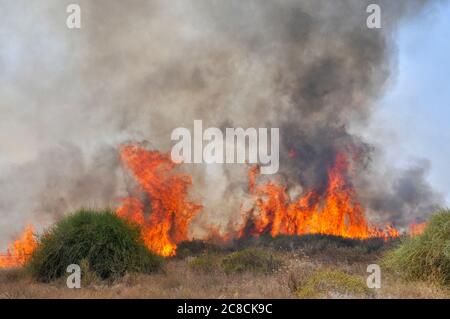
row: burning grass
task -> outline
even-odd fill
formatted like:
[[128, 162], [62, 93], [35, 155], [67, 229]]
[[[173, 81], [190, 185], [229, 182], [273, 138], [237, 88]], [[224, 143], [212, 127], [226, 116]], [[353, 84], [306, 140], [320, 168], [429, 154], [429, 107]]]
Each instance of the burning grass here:
[[159, 270], [162, 265], [162, 259], [149, 251], [144, 244], [140, 235], [140, 231], [137, 227], [133, 226], [109, 211], [100, 212], [85, 210], [81, 210], [65, 218], [64, 218], [43, 235], [39, 241], [38, 247], [33, 253], [27, 267], [32, 276], [39, 281], [48, 282], [66, 275], [66, 269], [68, 265], [73, 264], [83, 265], [84, 270], [88, 269], [101, 279], [122, 277], [126, 272], [140, 272], [149, 273]]
[[442, 210], [433, 216], [425, 228], [421, 235], [411, 237], [404, 240], [399, 247], [389, 252], [384, 256], [383, 261], [384, 265], [400, 276], [408, 280], [430, 280], [436, 282], [445, 286], [450, 287], [450, 210]]
[[352, 165], [349, 154], [338, 152], [333, 164], [328, 167], [328, 180], [323, 191], [312, 189], [295, 199], [291, 198], [286, 186], [275, 181], [263, 183], [258, 183], [259, 167], [253, 167], [249, 172], [249, 190], [255, 201], [255, 207], [252, 211], [257, 213], [251, 215], [246, 227], [240, 232], [246, 234], [259, 234], [268, 233], [273, 236], [284, 235], [299, 235], [316, 234], [329, 235], [355, 239], [382, 238], [387, 239], [394, 238], [400, 235], [397, 229], [388, 224], [380, 227], [370, 224], [366, 217], [364, 208], [359, 201], [357, 193], [350, 180], [349, 175]]
[[135, 145], [126, 145], [121, 148], [121, 158], [130, 170], [138, 182], [142, 191], [151, 199], [151, 214], [147, 217], [143, 203], [136, 197], [125, 198], [122, 206], [116, 211], [119, 216], [139, 225], [142, 230], [141, 234], [145, 244], [152, 251], [161, 256], [174, 256], [177, 248], [177, 243], [188, 239], [188, 227], [191, 220], [203, 206], [190, 202], [187, 198], [188, 188], [192, 183], [192, 176], [174, 171], [176, 165], [168, 156], [155, 151], [148, 151]]
[[24, 266], [28, 261], [31, 255], [37, 246], [37, 242], [34, 235], [34, 231], [33, 227], [29, 224], [21, 236], [11, 244], [10, 244], [6, 254], [0, 257], [0, 268], [11, 268]]
[[[223, 242], [237, 240], [241, 238], [258, 237], [267, 234], [273, 237], [284, 235], [306, 235], [311, 234], [328, 235], [352, 239], [361, 239], [382, 238], [386, 240], [400, 236], [398, 230], [389, 225], [374, 226], [370, 224], [365, 215], [365, 211], [349, 178], [349, 174], [352, 164], [351, 155], [344, 152], [338, 152], [334, 161], [328, 168], [328, 180], [326, 184], [298, 195], [296, 198], [291, 198], [287, 187], [278, 180], [261, 180], [258, 166], [251, 167], [248, 176], [248, 192], [253, 204], [249, 211], [241, 211], [244, 222], [221, 233], [212, 225], [203, 239], [215, 238]], [[120, 152], [123, 163], [137, 181], [138, 186], [130, 197], [125, 198], [116, 212], [119, 216], [139, 225], [142, 230], [142, 236], [147, 247], [155, 253], [165, 257], [177, 255], [178, 244], [189, 239], [189, 229], [191, 221], [202, 211], [204, 206], [189, 199], [189, 191], [192, 184], [192, 177], [179, 171], [180, 165], [172, 162], [169, 155], [147, 150], [136, 144], [123, 145]], [[149, 200], [150, 205], [145, 205], [145, 198]]]

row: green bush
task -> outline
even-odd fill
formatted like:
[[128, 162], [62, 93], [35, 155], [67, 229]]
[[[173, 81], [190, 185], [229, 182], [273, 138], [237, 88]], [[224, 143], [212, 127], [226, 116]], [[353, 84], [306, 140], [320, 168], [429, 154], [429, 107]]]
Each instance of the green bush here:
[[110, 211], [103, 211], [99, 212], [87, 210], [81, 210], [63, 219], [50, 229], [40, 238], [38, 248], [32, 255], [28, 264], [27, 269], [35, 279], [45, 282], [67, 275], [66, 270], [70, 264], [83, 265], [83, 273], [87, 269], [100, 279], [115, 279], [122, 276], [127, 272], [141, 272], [148, 273], [159, 270], [162, 266], [162, 259], [149, 251], [142, 242], [139, 229], [120, 218]]
[[260, 249], [256, 249], [248, 248], [241, 251], [236, 252], [232, 253], [226, 257], [222, 261], [222, 265], [223, 269], [227, 274], [234, 273], [246, 272], [269, 273], [279, 268], [282, 264], [281, 260], [269, 253]]
[[450, 210], [441, 210], [431, 218], [422, 235], [405, 239], [397, 248], [385, 254], [382, 260], [383, 265], [405, 279], [410, 280], [430, 280], [446, 286], [450, 286]]
[[316, 298], [339, 297], [366, 297], [372, 294], [371, 292], [362, 278], [348, 274], [341, 270], [336, 270], [324, 269], [315, 271], [302, 282], [298, 282], [296, 285], [296, 289], [295, 293], [298, 298]]

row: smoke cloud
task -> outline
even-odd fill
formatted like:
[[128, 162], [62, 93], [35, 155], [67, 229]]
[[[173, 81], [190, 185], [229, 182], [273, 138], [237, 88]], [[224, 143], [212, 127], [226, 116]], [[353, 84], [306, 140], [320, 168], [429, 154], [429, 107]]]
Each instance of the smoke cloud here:
[[[194, 119], [201, 119], [207, 127], [280, 127], [280, 175], [291, 187], [306, 189], [319, 186], [327, 179], [326, 171], [338, 151], [345, 150], [353, 153], [357, 167], [352, 178], [371, 218], [403, 224], [417, 218], [424, 218], [443, 201], [426, 182], [427, 162], [402, 171], [389, 172], [376, 163], [381, 151], [350, 130], [351, 124], [367, 122], [395, 67], [395, 47], [393, 41], [398, 24], [420, 13], [434, 2], [422, 0], [377, 1], [382, 9], [382, 29], [368, 29], [366, 7], [371, 1], [352, 0], [324, 1], [289, 0], [263, 1], [160, 1], [78, 0], [82, 10], [82, 30], [66, 29], [66, 6], [74, 1], [48, 0], [36, 2], [17, 0], [1, 4], [0, 39], [0, 143], [0, 247], [28, 221], [44, 226], [69, 211], [82, 206], [114, 207], [131, 186], [118, 159], [117, 146], [126, 141], [145, 141], [150, 148], [168, 152], [171, 146], [170, 133], [176, 127], [192, 127]], [[193, 197], [206, 207], [193, 224], [192, 232], [201, 235], [206, 225], [226, 227], [241, 220], [239, 208], [245, 198], [247, 177], [245, 166], [207, 165], [185, 166], [194, 176]]]

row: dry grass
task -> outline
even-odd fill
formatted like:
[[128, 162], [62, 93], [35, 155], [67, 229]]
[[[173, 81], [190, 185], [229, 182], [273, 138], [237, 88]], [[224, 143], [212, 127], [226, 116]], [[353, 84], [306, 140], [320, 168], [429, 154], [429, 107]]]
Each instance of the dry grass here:
[[[333, 258], [315, 253], [311, 254], [302, 250], [297, 250], [289, 252], [278, 252], [277, 257], [282, 259], [284, 265], [273, 273], [247, 272], [226, 274], [221, 267], [206, 267], [206, 271], [202, 271], [202, 267], [191, 266], [195, 257], [168, 260], [164, 272], [150, 275], [128, 274], [123, 278], [108, 284], [96, 281], [79, 289], [67, 289], [64, 279], [48, 284], [38, 283], [31, 279], [20, 269], [0, 271], [0, 298], [298, 298], [299, 284], [306, 281], [315, 273], [331, 269], [349, 274], [353, 277], [365, 282], [367, 265], [378, 261], [378, 254], [365, 254], [364, 258], [357, 258], [351, 254], [361, 254], [357, 248], [353, 253], [348, 248], [343, 255]], [[381, 289], [371, 291], [365, 298], [450, 298], [450, 291], [426, 282], [406, 282], [392, 274], [383, 272]], [[350, 294], [341, 294], [342, 287], [336, 286], [336, 282], [332, 285], [320, 286], [322, 291], [313, 297], [336, 298], [354, 298], [361, 297]], [[218, 259], [214, 264], [219, 265], [219, 259], [228, 255], [224, 252], [214, 256]]]

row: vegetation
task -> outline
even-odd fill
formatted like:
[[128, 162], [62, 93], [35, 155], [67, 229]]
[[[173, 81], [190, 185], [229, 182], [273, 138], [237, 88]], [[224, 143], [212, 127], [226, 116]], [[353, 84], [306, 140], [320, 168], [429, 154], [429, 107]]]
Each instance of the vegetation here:
[[220, 263], [221, 259], [220, 256], [212, 254], [205, 254], [201, 256], [200, 256], [188, 261], [188, 267], [192, 270], [196, 272], [203, 273], [211, 273], [220, 270]]
[[123, 276], [127, 272], [137, 272], [150, 273], [162, 268], [162, 259], [149, 251], [142, 242], [138, 228], [117, 217], [114, 213], [107, 211], [80, 210], [60, 221], [40, 238], [38, 248], [33, 254], [26, 268], [32, 276], [39, 281], [48, 282], [63, 276], [67, 275], [66, 270], [71, 263], [81, 265], [83, 274], [91, 278], [97, 277], [101, 279], [116, 278]]
[[442, 210], [432, 217], [422, 234], [418, 236], [406, 239], [395, 249], [387, 253], [383, 259], [383, 265], [405, 279], [410, 280], [430, 280], [442, 285], [450, 287], [450, 210]]
[[207, 242], [203, 240], [193, 240], [189, 241], [184, 241], [178, 244], [176, 258], [184, 258], [188, 256], [199, 256], [203, 254], [210, 253], [215, 253], [220, 252], [224, 250], [224, 248], [214, 244]]
[[[448, 211], [442, 211], [432, 218], [424, 233], [420, 236], [387, 242], [376, 240], [355, 240], [321, 235], [269, 237], [265, 236], [241, 239], [224, 246], [196, 240], [179, 243], [176, 257], [166, 259], [164, 272], [150, 275], [146, 274], [161, 269], [161, 258], [149, 253], [142, 243], [137, 229], [108, 212], [93, 212], [81, 211], [60, 222], [40, 239], [41, 245], [26, 269], [0, 269], [1, 298], [90, 298], [94, 297], [113, 298], [287, 298], [450, 298], [449, 279], [450, 220]], [[31, 280], [30, 275], [44, 282], [66, 276], [66, 266], [72, 263], [78, 263], [83, 271], [82, 284], [85, 289], [68, 290], [63, 279], [48, 285]], [[369, 289], [366, 284], [366, 266], [371, 263], [377, 263], [382, 255], [382, 284], [380, 289]], [[115, 279], [104, 282], [105, 277]]]
[[350, 262], [358, 262], [371, 260], [371, 254], [380, 254], [394, 246], [398, 241], [398, 239], [392, 239], [387, 242], [380, 238], [374, 238], [363, 240], [344, 238], [336, 236], [314, 234], [316, 235], [281, 235], [274, 237], [267, 235], [256, 237], [248, 237], [239, 239], [225, 245], [217, 245], [200, 240], [186, 241], [179, 244], [176, 257], [182, 259], [191, 256], [200, 256], [204, 254], [212, 254], [236, 252], [249, 248], [282, 252], [299, 251], [308, 256], [331, 260], [338, 260]]
[[[293, 249], [275, 249], [263, 242], [266, 238], [252, 239], [254, 247], [234, 244], [226, 247], [220, 246], [212, 247], [199, 242], [183, 244], [186, 253], [185, 257], [167, 258], [165, 262], [164, 271], [150, 274], [139, 272], [129, 272], [124, 276], [115, 280], [101, 281], [96, 273], [91, 261], [84, 259], [79, 262], [82, 272], [82, 289], [67, 289], [64, 277], [49, 284], [34, 281], [24, 269], [0, 269], [0, 298], [188, 298], [354, 298], [450, 298], [450, 289], [425, 280], [414, 281], [404, 280], [395, 273], [383, 267], [381, 289], [367, 289], [365, 282], [368, 274], [366, 270], [368, 264], [377, 262], [380, 253], [384, 248], [376, 249], [369, 253], [365, 250], [366, 241], [352, 246], [345, 240], [341, 243], [338, 239], [315, 236], [297, 239], [291, 236], [292, 239], [304, 243]], [[272, 266], [275, 260], [282, 261], [282, 266], [273, 271], [269, 261], [272, 254]], [[281, 239], [288, 245], [289, 237]], [[261, 258], [254, 258], [255, 254], [265, 256]], [[321, 251], [316, 248], [322, 245], [324, 249]], [[335, 252], [333, 247], [337, 247], [340, 252]], [[315, 238], [321, 243], [314, 243]], [[231, 270], [226, 273], [224, 268]]]
[[222, 261], [222, 265], [223, 269], [227, 274], [245, 272], [270, 273], [279, 268], [282, 264], [281, 260], [265, 250], [253, 248], [248, 248], [241, 251], [236, 252], [232, 253], [226, 257]]
[[284, 235], [280, 235], [276, 237], [261, 237], [262, 245], [276, 249], [287, 250], [302, 249], [310, 254], [320, 253], [324, 250], [339, 248], [356, 249], [363, 253], [370, 253], [380, 251], [386, 247], [385, 242], [382, 238], [374, 238], [363, 240], [346, 238], [328, 235], [313, 234], [315, 235], [304, 235], [300, 236]]
[[371, 291], [367, 286], [364, 280], [357, 276], [348, 274], [341, 270], [322, 269], [314, 272], [302, 282], [297, 283], [295, 294], [300, 298], [319, 298], [332, 297], [336, 298], [345, 297], [366, 297], [371, 295]]

